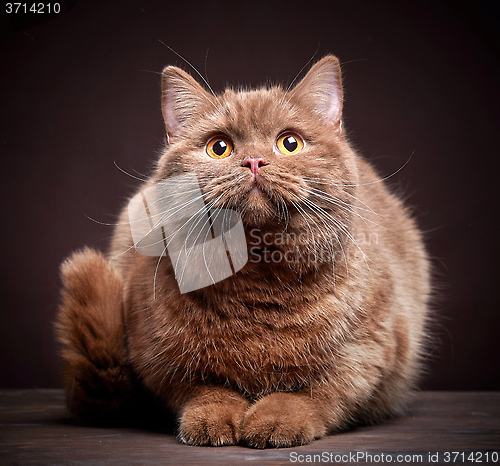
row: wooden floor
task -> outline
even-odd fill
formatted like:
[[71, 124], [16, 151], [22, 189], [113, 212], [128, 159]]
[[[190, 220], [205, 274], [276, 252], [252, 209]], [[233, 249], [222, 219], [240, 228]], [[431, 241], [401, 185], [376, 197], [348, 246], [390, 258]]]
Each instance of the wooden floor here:
[[480, 458], [484, 464], [500, 464], [499, 452], [500, 448], [500, 392], [424, 392], [419, 395], [408, 416], [379, 426], [358, 428], [352, 431], [325, 438], [303, 447], [260, 451], [241, 447], [195, 447], [179, 444], [173, 434], [152, 430], [125, 428], [95, 428], [78, 425], [69, 418], [64, 406], [63, 392], [59, 390], [1, 390], [0, 395], [0, 465], [17, 464], [21, 465], [44, 464], [57, 465], [140, 464], [210, 465], [229, 466], [243, 464], [270, 465], [301, 464], [371, 464], [388, 462], [406, 464], [438, 464], [433, 459], [439, 459], [439, 464], [475, 464]]

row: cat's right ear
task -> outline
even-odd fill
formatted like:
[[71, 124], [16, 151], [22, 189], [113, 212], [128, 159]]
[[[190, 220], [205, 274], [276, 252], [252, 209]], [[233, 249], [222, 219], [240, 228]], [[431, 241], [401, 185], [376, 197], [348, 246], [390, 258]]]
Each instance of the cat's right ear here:
[[172, 66], [167, 66], [162, 73], [162, 111], [166, 127], [167, 141], [172, 143], [179, 134], [183, 126], [196, 114], [204, 107], [208, 104], [213, 104], [209, 94], [203, 88], [193, 77], [179, 68]]
[[341, 72], [339, 60], [334, 55], [328, 55], [316, 63], [315, 63], [306, 75], [291, 91], [293, 97], [299, 99], [303, 104], [310, 108], [320, 116], [323, 120], [334, 124], [339, 131], [342, 131], [342, 116], [343, 92], [341, 78]]

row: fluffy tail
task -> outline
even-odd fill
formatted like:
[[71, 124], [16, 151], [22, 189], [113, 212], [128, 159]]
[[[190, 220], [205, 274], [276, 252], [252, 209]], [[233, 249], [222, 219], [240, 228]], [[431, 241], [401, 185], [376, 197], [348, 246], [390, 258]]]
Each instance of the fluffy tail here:
[[136, 407], [137, 384], [127, 360], [126, 339], [123, 314], [123, 279], [102, 254], [90, 249], [86, 249], [74, 254], [61, 265], [61, 272], [63, 284], [62, 299], [56, 324], [57, 334], [62, 347], [61, 353], [64, 365], [66, 397], [70, 411], [81, 420], [95, 424], [119, 423], [130, 420]]

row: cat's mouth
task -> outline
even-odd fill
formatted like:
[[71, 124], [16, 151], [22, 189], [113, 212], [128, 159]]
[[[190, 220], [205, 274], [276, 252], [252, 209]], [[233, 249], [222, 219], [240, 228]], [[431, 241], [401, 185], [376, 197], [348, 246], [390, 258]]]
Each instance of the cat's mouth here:
[[239, 198], [237, 202], [237, 209], [242, 217], [243, 221], [246, 225], [256, 225], [261, 227], [264, 225], [283, 221], [285, 216], [290, 214], [293, 209], [292, 205], [297, 198], [290, 190], [286, 183], [281, 179], [270, 174], [259, 173], [248, 177], [240, 186], [241, 189]]
[[205, 187], [204, 192], [207, 203], [215, 207], [234, 209], [240, 214], [244, 224], [248, 226], [262, 226], [266, 224], [275, 223], [284, 220], [295, 211], [294, 205], [302, 203], [304, 193], [302, 180], [290, 174], [278, 174], [262, 170], [257, 173], [248, 173], [242, 177], [242, 173], [230, 178], [214, 180]]
[[253, 195], [259, 195], [264, 194], [262, 190], [259, 186], [259, 185], [255, 183], [251, 188], [250, 190], [250, 194]]
[[261, 176], [258, 174], [251, 174], [251, 176], [249, 184], [249, 190], [250, 194], [265, 194], [265, 184], [262, 180]]
[[252, 175], [252, 177], [247, 184], [245, 188], [245, 193], [248, 198], [250, 202], [256, 202], [258, 198], [262, 198], [264, 201], [268, 200], [272, 200], [272, 191], [269, 186], [270, 185], [263, 180], [261, 176], [257, 175]]

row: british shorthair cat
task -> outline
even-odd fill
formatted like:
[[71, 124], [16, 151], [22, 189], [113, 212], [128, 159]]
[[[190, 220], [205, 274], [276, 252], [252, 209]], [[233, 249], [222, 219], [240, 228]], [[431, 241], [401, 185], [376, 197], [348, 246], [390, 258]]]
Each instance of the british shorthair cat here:
[[[166, 127], [167, 143], [151, 177], [140, 186], [133, 198], [144, 201], [143, 214], [160, 205], [161, 235], [147, 247], [159, 246], [153, 254], [141, 252], [141, 244], [155, 228], [155, 222], [138, 242], [133, 228], [145, 219], [136, 219], [129, 205], [122, 210], [108, 255], [87, 248], [74, 254], [61, 265], [63, 287], [57, 327], [65, 370], [65, 385], [69, 409], [79, 418], [93, 422], [123, 420], [140, 406], [140, 397], [151, 396], [176, 417], [179, 440], [192, 445], [245, 445], [256, 448], [297, 446], [360, 423], [374, 423], [405, 412], [421, 370], [430, 292], [429, 263], [419, 230], [401, 200], [390, 192], [370, 164], [350, 147], [342, 125], [343, 94], [339, 61], [332, 55], [319, 60], [294, 88], [266, 87], [255, 90], [227, 90], [219, 95], [209, 92], [188, 74], [177, 67], [166, 67], [162, 75], [162, 109]], [[178, 212], [185, 221], [194, 220], [184, 238], [191, 236], [198, 223], [207, 226], [196, 238], [203, 255], [184, 253], [183, 271], [191, 278], [190, 287], [182, 289], [179, 267], [166, 240], [165, 229]], [[227, 248], [211, 255], [199, 235], [216, 237], [216, 218], [222, 218], [221, 234]], [[145, 192], [158, 186], [173, 187], [177, 197], [159, 194], [147, 205]], [[216, 256], [230, 267], [221, 280], [213, 278]], [[239, 234], [239, 241], [228, 249], [231, 230]], [[183, 230], [178, 220], [173, 232]], [[211, 276], [208, 284], [199, 277]]]

